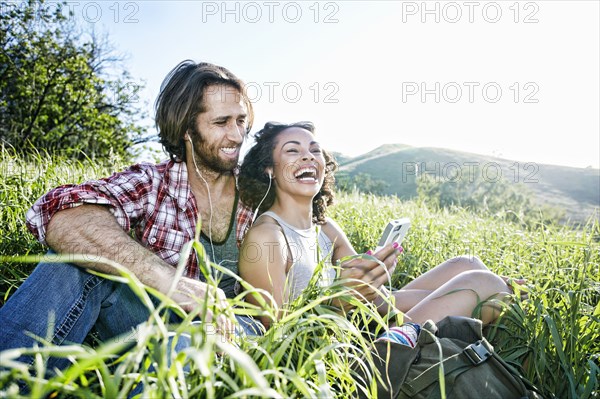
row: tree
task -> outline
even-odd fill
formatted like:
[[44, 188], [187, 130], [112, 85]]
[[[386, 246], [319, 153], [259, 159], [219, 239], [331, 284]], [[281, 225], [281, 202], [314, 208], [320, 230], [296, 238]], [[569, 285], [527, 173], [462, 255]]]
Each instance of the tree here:
[[389, 186], [389, 184], [382, 180], [373, 178], [370, 174], [364, 173], [361, 172], [355, 175], [351, 175], [341, 172], [336, 177], [336, 185], [341, 191], [350, 192], [357, 190], [363, 193], [369, 193], [377, 195], [383, 195], [385, 191]]
[[115, 56], [106, 39], [101, 41], [95, 33], [84, 34], [77, 26], [72, 12], [67, 12], [66, 3], [53, 3], [47, 7], [44, 0], [30, 1], [21, 3], [1, 1], [0, 7], [0, 142], [11, 145], [17, 151], [24, 154], [41, 150], [62, 153], [72, 157], [102, 158], [110, 154], [129, 156], [135, 144], [148, 141], [144, 129], [138, 126], [138, 122], [144, 115], [138, 107], [136, 93], [142, 85], [133, 81], [127, 71], [121, 67], [121, 57]]
[[466, 208], [475, 212], [490, 213], [502, 216], [509, 220], [530, 225], [540, 222], [549, 224], [556, 222], [562, 215], [559, 211], [548, 206], [535, 204], [532, 200], [532, 194], [519, 184], [512, 184], [503, 178], [488, 179], [479, 167], [473, 168], [462, 168], [451, 176], [420, 174], [417, 179], [417, 192], [419, 198], [430, 205], [442, 208], [449, 208], [454, 206]]

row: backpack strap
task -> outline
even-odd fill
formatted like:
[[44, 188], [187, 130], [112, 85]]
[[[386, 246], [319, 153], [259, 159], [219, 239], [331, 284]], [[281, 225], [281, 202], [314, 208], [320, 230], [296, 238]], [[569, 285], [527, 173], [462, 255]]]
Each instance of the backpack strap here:
[[409, 382], [403, 383], [401, 390], [408, 396], [414, 396], [419, 392], [426, 388], [433, 383], [439, 380], [440, 367], [443, 367], [443, 374], [447, 375], [462, 368], [467, 369], [478, 365], [484, 362], [494, 354], [493, 346], [484, 338], [476, 342], [465, 347], [462, 352], [453, 355], [433, 365]]
[[532, 397], [537, 397], [542, 398], [544, 397], [541, 390], [535, 386], [532, 382], [518, 372], [513, 366], [509, 364], [498, 355], [494, 351], [493, 355], [494, 359], [503, 366], [506, 370], [520, 381], [524, 385], [526, 389], [532, 392]]

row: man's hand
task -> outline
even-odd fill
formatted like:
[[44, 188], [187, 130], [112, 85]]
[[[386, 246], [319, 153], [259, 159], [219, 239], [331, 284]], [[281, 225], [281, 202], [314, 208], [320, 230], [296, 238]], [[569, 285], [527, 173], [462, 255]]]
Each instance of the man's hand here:
[[373, 255], [377, 259], [384, 263], [384, 266], [374, 260], [370, 260], [357, 258], [346, 262], [341, 265], [341, 279], [350, 279], [355, 281], [348, 281], [346, 285], [356, 291], [355, 296], [364, 301], [374, 301], [378, 296], [376, 289], [386, 283], [394, 271], [396, 266], [397, 258], [401, 251], [401, 247], [395, 242], [384, 247]]
[[[222, 312], [229, 306], [224, 291], [219, 288], [211, 286], [203, 282], [191, 279], [183, 276], [178, 283], [175, 291], [170, 297], [181, 306], [186, 312], [190, 313], [194, 312], [198, 313], [204, 323], [211, 323], [215, 322], [217, 327], [217, 332], [227, 337], [231, 337], [235, 331], [234, 323], [222, 313], [214, 321], [214, 314], [211, 309], [215, 307]], [[204, 301], [207, 301], [207, 309], [206, 314], [203, 314]]]

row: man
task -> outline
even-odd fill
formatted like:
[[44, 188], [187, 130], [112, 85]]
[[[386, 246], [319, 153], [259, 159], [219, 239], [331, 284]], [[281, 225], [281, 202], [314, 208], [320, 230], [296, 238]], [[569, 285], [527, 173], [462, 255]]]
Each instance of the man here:
[[[236, 170], [241, 146], [252, 125], [253, 111], [242, 81], [225, 68], [207, 63], [197, 63], [187, 60], [173, 69], [163, 83], [156, 105], [156, 124], [161, 142], [172, 159], [157, 165], [141, 164], [105, 179], [58, 187], [40, 198], [27, 213], [27, 227], [41, 241], [60, 254], [90, 254], [89, 259], [101, 256], [124, 266], [143, 283], [165, 294], [170, 290], [182, 246], [194, 237], [197, 219], [202, 218], [202, 232], [200, 239], [212, 261], [237, 273], [238, 242], [252, 214], [237, 201]], [[111, 265], [90, 262], [40, 263], [31, 275], [0, 310], [0, 350], [18, 347], [32, 347], [36, 341], [25, 332], [50, 339], [53, 344], [81, 343], [93, 329], [102, 340], [127, 332], [148, 318], [148, 310], [126, 285], [96, 276], [85, 271], [84, 267], [107, 274], [119, 274]], [[224, 274], [216, 291], [202, 280], [194, 254], [188, 259], [184, 277], [179, 280], [172, 298], [189, 312], [198, 304], [197, 299], [208, 297], [221, 304], [234, 295], [234, 279]], [[63, 368], [69, 365], [66, 359], [50, 359], [49, 367]], [[231, 331], [231, 321], [219, 317], [217, 322], [222, 330]]]

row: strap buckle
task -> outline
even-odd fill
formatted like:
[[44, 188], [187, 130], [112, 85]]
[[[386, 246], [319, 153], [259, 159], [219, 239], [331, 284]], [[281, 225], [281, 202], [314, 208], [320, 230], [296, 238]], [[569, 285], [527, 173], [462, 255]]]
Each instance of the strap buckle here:
[[463, 351], [467, 358], [475, 365], [481, 364], [489, 358], [492, 354], [493, 349], [488, 347], [487, 342], [480, 340], [467, 346]]

